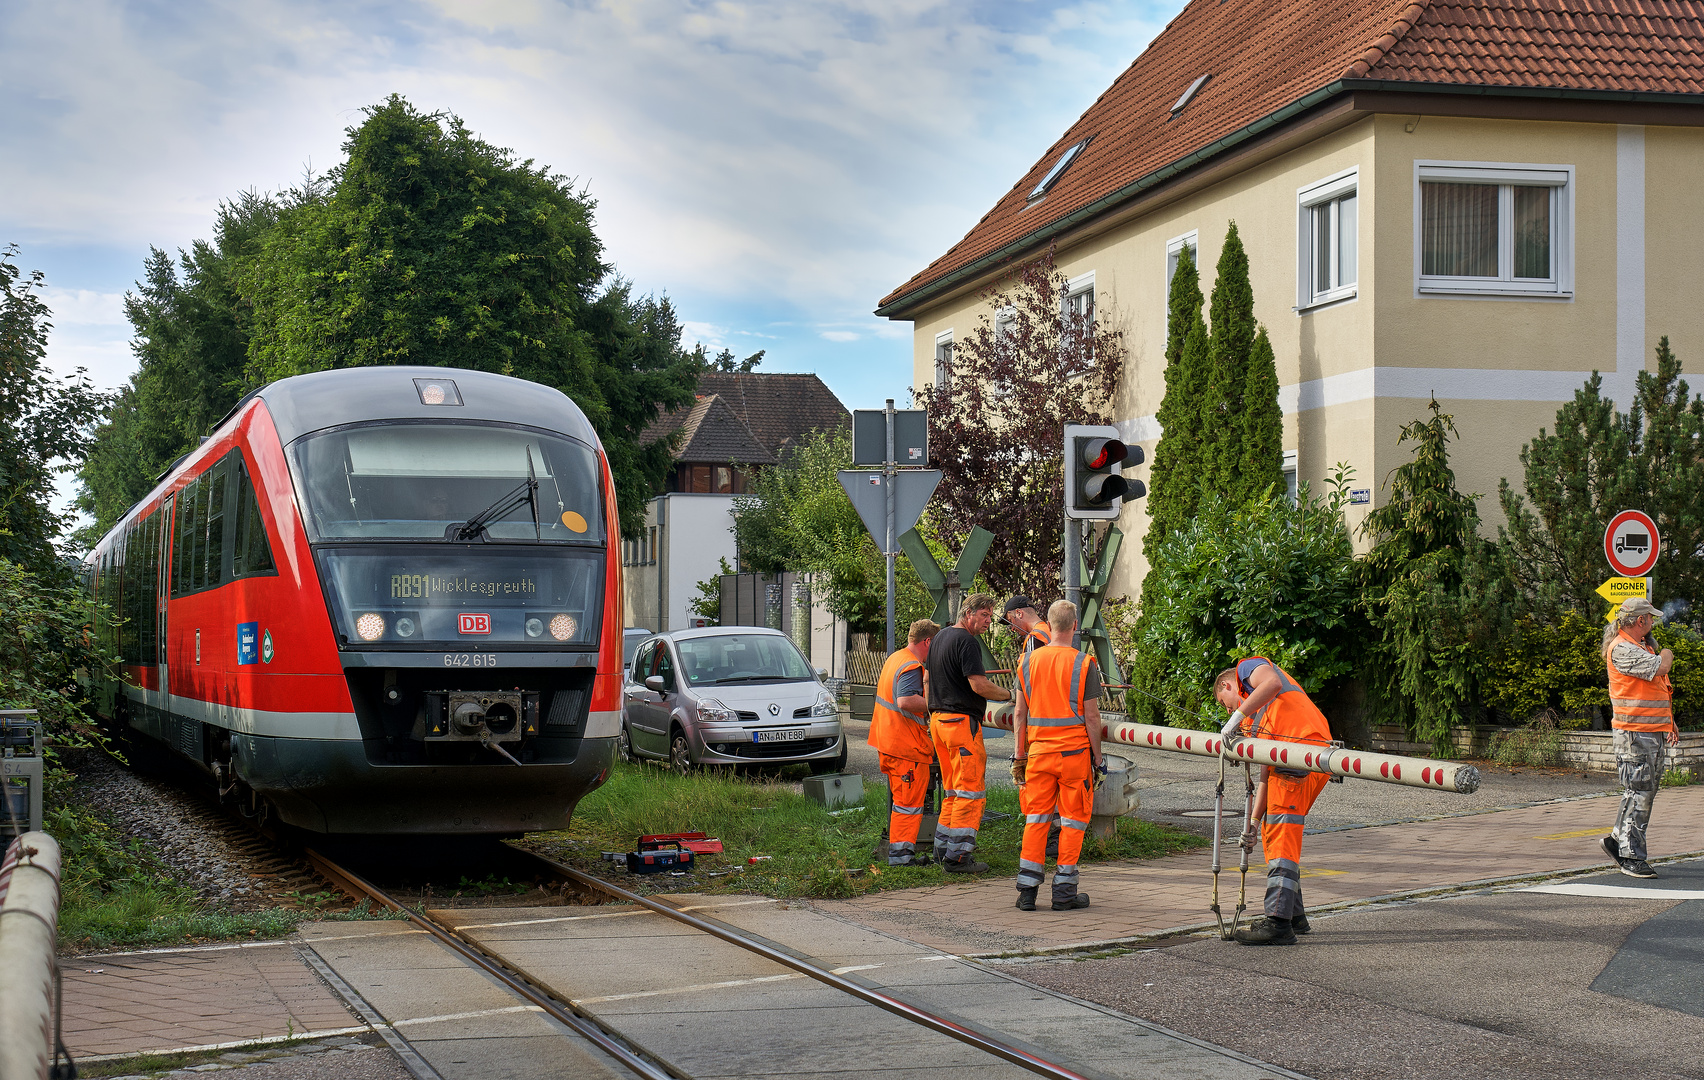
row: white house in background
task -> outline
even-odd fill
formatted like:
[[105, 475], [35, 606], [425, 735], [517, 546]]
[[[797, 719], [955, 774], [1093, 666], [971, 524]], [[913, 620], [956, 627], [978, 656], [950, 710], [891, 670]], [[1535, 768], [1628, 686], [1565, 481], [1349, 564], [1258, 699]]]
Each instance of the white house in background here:
[[732, 529], [735, 498], [745, 493], [754, 471], [775, 463], [809, 431], [847, 427], [851, 417], [836, 396], [813, 374], [708, 371], [701, 374], [695, 402], [660, 418], [646, 430], [642, 441], [650, 442], [680, 433], [674, 466], [664, 491], [648, 501], [644, 531], [638, 539], [623, 542], [625, 625], [660, 632], [694, 626], [690, 602], [699, 596], [698, 583], [717, 579], [722, 558], [737, 569], [740, 563]]

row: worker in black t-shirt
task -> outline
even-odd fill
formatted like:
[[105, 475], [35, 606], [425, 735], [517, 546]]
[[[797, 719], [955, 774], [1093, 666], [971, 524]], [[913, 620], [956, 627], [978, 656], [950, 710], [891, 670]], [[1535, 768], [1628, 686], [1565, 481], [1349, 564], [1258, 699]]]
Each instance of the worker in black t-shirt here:
[[993, 620], [994, 597], [980, 593], [967, 596], [957, 623], [935, 635], [927, 660], [931, 736], [940, 765], [944, 791], [935, 838], [936, 849], [946, 873], [982, 873], [988, 869], [987, 864], [972, 859], [985, 801], [986, 751], [981, 729], [987, 701], [1008, 701], [1012, 696], [987, 678], [978, 636], [988, 630]]

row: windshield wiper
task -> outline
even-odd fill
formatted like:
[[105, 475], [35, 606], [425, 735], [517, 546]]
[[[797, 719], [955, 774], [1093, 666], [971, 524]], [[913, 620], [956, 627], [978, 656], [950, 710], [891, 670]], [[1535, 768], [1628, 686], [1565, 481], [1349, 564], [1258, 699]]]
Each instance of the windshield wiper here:
[[535, 539], [542, 539], [537, 498], [538, 484], [529, 445], [526, 449], [528, 479], [494, 503], [459, 526], [452, 526], [446, 531], [447, 538], [458, 541], [471, 541], [479, 538], [488, 525], [523, 505], [529, 505], [535, 530]]
[[787, 676], [768, 674], [755, 674], [731, 677], [717, 680], [717, 684], [723, 684], [748, 681], [767, 680], [786, 680]]

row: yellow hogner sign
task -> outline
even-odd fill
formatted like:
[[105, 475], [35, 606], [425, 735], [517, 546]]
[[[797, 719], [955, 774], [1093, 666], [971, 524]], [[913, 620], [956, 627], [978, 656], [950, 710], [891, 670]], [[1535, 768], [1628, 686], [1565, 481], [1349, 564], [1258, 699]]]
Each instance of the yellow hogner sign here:
[[1648, 598], [1647, 579], [1642, 577], [1623, 577], [1617, 576], [1608, 579], [1595, 591], [1611, 604], [1611, 609], [1606, 615], [1606, 622], [1613, 619], [1617, 608], [1629, 597]]

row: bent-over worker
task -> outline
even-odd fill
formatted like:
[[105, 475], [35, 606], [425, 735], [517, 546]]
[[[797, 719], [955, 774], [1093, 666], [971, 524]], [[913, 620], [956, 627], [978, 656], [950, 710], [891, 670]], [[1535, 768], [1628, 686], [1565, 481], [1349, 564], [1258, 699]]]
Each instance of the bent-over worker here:
[[1090, 897], [1078, 891], [1078, 860], [1092, 813], [1093, 795], [1101, 769], [1099, 697], [1102, 683], [1095, 659], [1069, 645], [1076, 626], [1077, 608], [1063, 599], [1050, 606], [1048, 618], [1053, 640], [1063, 644], [1039, 647], [1021, 661], [1017, 676], [1018, 695], [1014, 713], [1015, 753], [1012, 778], [1020, 784], [1020, 804], [1026, 819], [1017, 881], [1019, 910], [1035, 911], [1037, 893], [1044, 878], [1049, 825], [1056, 811], [1062, 825], [1052, 887], [1053, 911], [1087, 908]]
[[1601, 843], [1623, 874], [1640, 878], [1657, 878], [1647, 859], [1646, 832], [1663, 771], [1666, 745], [1677, 746], [1679, 737], [1672, 713], [1670, 674], [1674, 660], [1672, 650], [1658, 649], [1652, 631], [1660, 613], [1646, 598], [1634, 597], [1625, 600], [1604, 635], [1603, 651], [1606, 662], [1612, 710], [1612, 743], [1624, 791], [1615, 825]]
[[[1263, 916], [1235, 933], [1236, 940], [1247, 945], [1292, 945], [1310, 930], [1302, 900], [1299, 863], [1306, 815], [1329, 777], [1325, 774], [1265, 765], [1244, 830], [1244, 848], [1252, 849], [1255, 824], [1261, 823], [1260, 835], [1268, 870]], [[1228, 741], [1242, 735], [1325, 747], [1332, 741], [1328, 722], [1291, 675], [1264, 657], [1249, 657], [1221, 673], [1215, 683], [1215, 698], [1233, 713], [1222, 731]]]
[[967, 596], [958, 622], [940, 632], [932, 642], [926, 662], [932, 741], [941, 768], [944, 793], [935, 839], [936, 849], [946, 873], [983, 873], [989, 868], [972, 857], [985, 803], [986, 746], [981, 731], [987, 701], [1007, 701], [1012, 696], [988, 679], [978, 636], [991, 627], [995, 600], [991, 595], [978, 593]]
[[1033, 602], [1024, 594], [1016, 594], [1007, 601], [1003, 614], [1003, 620], [1021, 640], [1021, 658], [1027, 657], [1036, 649], [1051, 644], [1051, 639], [1048, 622], [1041, 617]]
[[887, 777], [892, 801], [888, 831], [888, 865], [928, 863], [930, 856], [916, 854], [916, 845], [935, 753], [928, 726], [924, 665], [932, 640], [941, 628], [932, 621], [924, 618], [911, 624], [906, 645], [887, 658], [878, 678], [868, 743], [878, 751], [881, 770]]

